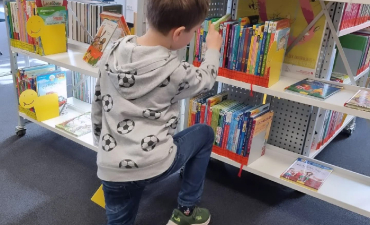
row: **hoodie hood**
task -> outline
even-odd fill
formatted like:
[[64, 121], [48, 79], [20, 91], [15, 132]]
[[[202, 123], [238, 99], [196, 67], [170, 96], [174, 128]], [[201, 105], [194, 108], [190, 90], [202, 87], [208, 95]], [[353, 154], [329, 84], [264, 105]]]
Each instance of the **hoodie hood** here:
[[103, 60], [102, 69], [106, 70], [111, 82], [116, 89], [122, 96], [124, 98], [130, 100], [139, 98], [150, 92], [155, 88], [163, 83], [163, 80], [167, 79], [176, 69], [179, 66], [178, 63], [169, 63], [177, 58], [176, 53], [161, 46], [141, 46], [137, 44], [137, 36], [127, 36], [114, 43], [110, 51], [107, 52], [107, 56]]

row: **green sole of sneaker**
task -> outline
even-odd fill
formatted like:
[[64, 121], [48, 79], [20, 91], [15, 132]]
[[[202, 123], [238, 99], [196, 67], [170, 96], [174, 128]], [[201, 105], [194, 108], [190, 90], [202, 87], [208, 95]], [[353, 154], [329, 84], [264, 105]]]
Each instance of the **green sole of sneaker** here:
[[[208, 225], [210, 222], [211, 216], [205, 223], [197, 224], [189, 224], [192, 225]], [[168, 225], [179, 225], [170, 220], [167, 224]]]

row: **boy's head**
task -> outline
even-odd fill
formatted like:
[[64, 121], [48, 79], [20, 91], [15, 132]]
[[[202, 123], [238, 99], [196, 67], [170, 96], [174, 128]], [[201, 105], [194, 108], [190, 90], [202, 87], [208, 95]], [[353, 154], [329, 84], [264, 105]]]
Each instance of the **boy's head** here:
[[148, 0], [147, 9], [147, 17], [150, 27], [165, 36], [172, 39], [171, 49], [176, 50], [184, 47], [190, 42], [194, 35], [194, 33], [205, 19], [208, 13], [209, 7], [209, 0]]

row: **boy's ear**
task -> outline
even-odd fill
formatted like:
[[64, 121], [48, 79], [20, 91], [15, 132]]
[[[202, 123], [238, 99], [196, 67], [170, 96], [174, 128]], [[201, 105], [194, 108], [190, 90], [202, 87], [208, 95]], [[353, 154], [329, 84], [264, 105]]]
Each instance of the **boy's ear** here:
[[185, 32], [185, 28], [186, 29], [183, 25], [182, 27], [180, 27], [174, 30], [173, 35], [173, 39], [174, 41], [178, 41], [183, 32]]

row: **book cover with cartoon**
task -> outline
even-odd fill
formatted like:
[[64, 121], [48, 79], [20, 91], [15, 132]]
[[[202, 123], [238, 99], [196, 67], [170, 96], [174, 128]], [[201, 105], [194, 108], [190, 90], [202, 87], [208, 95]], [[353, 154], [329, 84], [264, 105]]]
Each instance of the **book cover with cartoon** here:
[[305, 79], [303, 80], [298, 82], [286, 88], [286, 91], [289, 91], [318, 98], [323, 100], [340, 91], [343, 87], [335, 85], [329, 84], [314, 80], [309, 79]]
[[85, 54], [83, 58], [83, 60], [93, 66], [96, 66], [98, 62], [102, 56], [104, 51], [115, 31], [118, 25], [118, 24], [112, 21], [108, 20], [104, 20], [95, 37], [92, 43]]
[[315, 191], [319, 190], [319, 188], [323, 185], [325, 181], [333, 171], [333, 169], [307, 160], [302, 158], [298, 158], [282, 175], [281, 173], [281, 178], [285, 180]]

